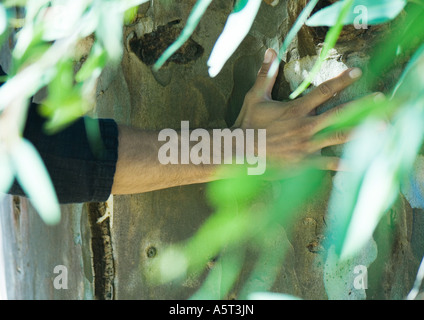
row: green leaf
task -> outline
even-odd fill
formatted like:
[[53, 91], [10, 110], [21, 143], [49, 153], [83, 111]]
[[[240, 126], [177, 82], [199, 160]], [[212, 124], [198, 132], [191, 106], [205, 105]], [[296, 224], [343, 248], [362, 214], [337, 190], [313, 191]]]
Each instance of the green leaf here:
[[43, 40], [48, 42], [72, 37], [72, 35], [79, 26], [84, 17], [85, 12], [89, 9], [87, 1], [52, 1], [46, 11], [43, 11], [44, 16], [41, 23], [43, 28]]
[[241, 11], [247, 4], [249, 0], [237, 0], [237, 2], [235, 4], [233, 11], [234, 13], [237, 12]]
[[243, 267], [244, 251], [242, 250], [233, 251], [229, 250], [225, 250], [221, 254], [199, 290], [195, 294], [190, 297], [190, 300], [215, 300], [224, 299], [235, 283]]
[[7, 27], [7, 16], [6, 11], [3, 5], [1, 3], [0, 6], [0, 35], [2, 35], [5, 31]]
[[4, 152], [0, 152], [0, 193], [6, 193], [10, 188], [13, 182], [14, 176], [14, 170], [7, 153], [3, 151]]
[[262, 0], [249, 0], [247, 4], [239, 11], [231, 13], [226, 22], [224, 29], [215, 44], [207, 63], [209, 70], [209, 76], [214, 77], [219, 73], [226, 62], [232, 55], [246, 36], [250, 30], [262, 2]]
[[43, 33], [40, 27], [34, 30], [28, 27], [24, 27], [20, 32], [17, 44], [13, 50], [13, 56], [12, 70], [10, 76], [17, 73], [24, 66], [35, 63], [44, 55], [51, 46], [50, 44], [43, 41], [42, 39]]
[[348, 13], [352, 6], [354, 0], [347, 0], [342, 2], [343, 6], [339, 12], [337, 20], [335, 24], [331, 27], [326, 36], [324, 44], [319, 57], [316, 63], [312, 69], [308, 76], [300, 85], [290, 96], [290, 99], [294, 99], [304, 92], [308, 88], [312, 81], [320, 70], [323, 63], [327, 57], [331, 49], [333, 49], [339, 37], [343, 27], [343, 22]]
[[306, 20], [313, 10], [317, 4], [319, 0], [311, 0], [304, 8], [294, 24], [285, 38], [283, 43], [278, 53], [277, 57], [274, 61], [268, 73], [268, 78], [272, 78], [278, 69], [283, 56], [286, 52], [289, 46], [304, 24]]
[[7, 8], [14, 7], [23, 7], [27, 4], [28, 0], [5, 0], [3, 5]]
[[23, 190], [27, 194], [35, 208], [44, 222], [49, 225], [53, 225], [59, 223], [61, 214], [60, 208], [54, 187], [51, 181], [48, 173], [40, 156], [34, 146], [28, 141], [23, 139], [16, 143], [11, 152], [11, 157], [15, 168], [18, 181]]
[[[415, 91], [419, 91], [423, 84], [422, 75], [423, 68], [424, 62], [424, 43], [415, 53], [411, 58], [408, 63], [396, 85], [393, 91], [393, 97], [396, 97], [398, 95], [404, 95]], [[416, 81], [412, 81], [407, 78], [412, 76], [417, 78]], [[414, 86], [414, 90], [411, 90], [411, 86]], [[413, 74], [414, 72], [419, 74]], [[415, 89], [415, 85], [417, 86]]]
[[[83, 98], [82, 89], [83, 83], [74, 84], [73, 62], [69, 58], [59, 62], [56, 68], [56, 74], [48, 86], [48, 95], [39, 108], [40, 114], [49, 118], [44, 127], [49, 134], [54, 133], [65, 127], [72, 122], [86, 113], [88, 108], [87, 103]], [[101, 63], [102, 56], [96, 57], [95, 55], [92, 60], [88, 59], [88, 64], [78, 75], [78, 80], [86, 80], [85, 77], [91, 77], [90, 70], [93, 74], [96, 70], [96, 62]]]
[[343, 130], [351, 130], [359, 125], [368, 118], [371, 117], [382, 119], [390, 118], [398, 108], [399, 104], [394, 101], [392, 101], [382, 98], [381, 100], [376, 98], [375, 96], [368, 96], [357, 100], [345, 106], [345, 108], [341, 112], [328, 117], [326, 121], [327, 125], [326, 127], [315, 135], [315, 139], [325, 139], [335, 132]]
[[138, 7], [139, 6], [135, 6], [135, 7], [130, 8], [125, 11], [124, 16], [124, 24], [127, 25], [128, 25], [134, 22], [135, 18], [137, 17]]
[[94, 45], [88, 58], [84, 63], [81, 68], [76, 74], [75, 79], [78, 82], [82, 82], [86, 80], [92, 76], [98, 76], [101, 72], [105, 66], [107, 62], [107, 53], [97, 41]]
[[227, 204], [236, 201], [244, 204], [251, 198], [257, 195], [263, 187], [263, 180], [261, 176], [247, 175], [245, 173], [247, 169], [245, 166], [235, 165], [231, 167], [232, 176], [237, 176], [234, 178], [212, 181], [209, 185], [207, 191], [208, 198], [216, 208], [222, 207], [223, 204]]
[[[268, 188], [263, 188], [263, 184], [257, 178], [249, 180], [242, 176], [237, 177], [240, 184], [236, 184], [235, 180], [222, 179], [222, 184], [215, 184], [217, 193], [212, 201], [217, 205], [217, 211], [197, 230], [196, 234], [192, 237], [179, 248], [169, 249], [170, 256], [175, 256], [177, 260], [181, 262], [179, 267], [167, 270], [162, 267], [157, 268], [165, 273], [158, 277], [169, 281], [182, 276], [188, 270], [193, 270], [197, 272], [204, 267], [208, 260], [214, 257], [226, 247], [241, 247], [260, 237], [266, 237], [270, 235], [270, 230], [274, 230], [276, 224], [288, 225], [296, 215], [300, 207], [309, 200], [312, 194], [322, 186], [323, 171], [307, 168], [302, 168], [297, 172], [291, 171], [290, 177], [279, 181], [275, 181], [280, 190], [281, 194], [276, 202], [272, 202], [260, 212], [256, 209], [249, 206], [250, 202], [264, 193], [268, 194], [273, 191]], [[254, 184], [250, 186], [245, 186], [238, 193], [234, 188], [243, 184]], [[170, 258], [158, 263], [162, 266], [169, 264]], [[276, 172], [270, 172], [267, 178], [275, 177]], [[250, 199], [242, 198], [247, 195]]]
[[[49, 115], [49, 120], [45, 123], [43, 128], [46, 134], [54, 134], [62, 130], [68, 126], [73, 122], [84, 115], [86, 111], [86, 103], [78, 93], [73, 96], [68, 97], [68, 99], [64, 100], [60, 108], [54, 109]], [[49, 108], [47, 103], [40, 106], [41, 113], [46, 114]]]
[[[392, 20], [397, 17], [407, 4], [407, 0], [354, 0], [351, 8], [348, 13], [342, 21], [344, 25], [352, 24], [356, 22], [358, 18], [362, 18], [362, 14], [365, 20], [360, 22], [369, 25], [374, 25], [383, 23]], [[333, 26], [337, 24], [337, 21], [343, 6], [346, 1], [339, 1], [315, 13], [306, 23], [309, 27], [326, 26]]]
[[119, 0], [117, 4], [118, 4], [118, 11], [123, 12], [124, 12], [135, 7], [137, 7], [146, 2], [151, 1], [149, 0]]
[[300, 298], [292, 295], [280, 293], [268, 292], [253, 292], [248, 296], [248, 300], [303, 300]]
[[347, 259], [355, 255], [371, 237], [379, 221], [397, 198], [400, 188], [400, 183], [412, 170], [414, 161], [422, 143], [424, 132], [424, 115], [421, 109], [423, 94], [419, 100], [412, 102], [408, 102], [404, 108], [400, 109], [393, 124], [383, 132], [377, 132], [379, 122], [371, 119], [366, 121], [358, 129], [353, 141], [346, 147], [343, 158], [351, 172], [342, 175], [344, 189], [340, 193], [336, 188], [330, 200], [329, 220], [333, 221], [329, 230], [332, 234], [337, 253], [343, 259]]
[[161, 67], [191, 36], [198, 24], [201, 18], [212, 1], [213, 0], [198, 0], [194, 6], [188, 18], [185, 26], [179, 36], [171, 46], [169, 46], [153, 66], [153, 71], [158, 71]]
[[362, 300], [366, 299], [366, 288], [368, 288], [367, 275], [363, 272], [374, 262], [377, 257], [377, 254], [381, 254], [381, 246], [379, 246], [377, 251], [377, 243], [371, 238], [365, 245], [358, 254], [351, 258], [350, 259], [340, 260], [338, 255], [335, 252], [335, 246], [330, 246], [326, 251], [326, 257], [324, 263], [323, 276], [325, 291], [329, 300]]
[[276, 223], [266, 229], [266, 232], [257, 235], [255, 243], [259, 252], [254, 267], [239, 293], [238, 298], [242, 300], [247, 298], [248, 300], [251, 294], [260, 291], [267, 291], [272, 289], [274, 285], [283, 264], [287, 251], [292, 246], [287, 237], [287, 233], [280, 224]]
[[369, 87], [374, 87], [381, 79], [381, 75], [386, 74], [388, 70], [393, 70], [396, 64], [397, 63], [404, 64], [399, 58], [399, 50], [405, 55], [410, 55], [420, 44], [424, 43], [424, 6], [413, 3], [411, 3], [404, 8], [406, 13], [403, 19], [394, 20], [392, 30], [397, 32], [388, 32], [378, 43], [372, 51], [371, 59], [367, 65], [369, 69], [367, 75]]
[[122, 55], [122, 25], [124, 17], [124, 12], [118, 12], [117, 8], [118, 4], [111, 2], [104, 2], [100, 7], [99, 22], [95, 32], [97, 39], [105, 49], [107, 53], [110, 60], [116, 62], [120, 60]]

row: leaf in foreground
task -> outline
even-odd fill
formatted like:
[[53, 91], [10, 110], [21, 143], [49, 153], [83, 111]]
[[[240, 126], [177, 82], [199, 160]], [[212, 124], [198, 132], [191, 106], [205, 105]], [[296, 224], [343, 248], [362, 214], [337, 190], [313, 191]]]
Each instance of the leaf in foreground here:
[[57, 224], [60, 220], [60, 208], [54, 188], [44, 164], [37, 151], [29, 141], [22, 139], [14, 146], [11, 152], [11, 156], [16, 170], [17, 179], [25, 193], [27, 194], [35, 208], [44, 222], [49, 225]]
[[209, 76], [214, 77], [219, 73], [226, 62], [236, 50], [250, 30], [261, 4], [262, 0], [249, 0], [241, 9], [237, 7], [237, 11], [233, 11], [228, 18], [223, 31], [216, 42], [207, 63], [209, 68]]
[[[397, 17], [406, 5], [408, 1], [404, 0], [354, 0], [351, 8], [343, 21], [344, 25], [352, 24], [356, 22], [363, 10], [364, 18], [366, 20], [361, 22], [371, 25], [380, 24], [392, 20]], [[347, 1], [339, 1], [327, 7], [326, 7], [314, 14], [311, 18], [307, 20], [306, 24], [311, 27], [324, 26], [333, 26], [337, 23], [337, 19], [339, 15], [343, 5]]]
[[14, 172], [8, 154], [4, 152], [0, 152], [0, 193], [6, 193], [12, 185], [14, 176]]

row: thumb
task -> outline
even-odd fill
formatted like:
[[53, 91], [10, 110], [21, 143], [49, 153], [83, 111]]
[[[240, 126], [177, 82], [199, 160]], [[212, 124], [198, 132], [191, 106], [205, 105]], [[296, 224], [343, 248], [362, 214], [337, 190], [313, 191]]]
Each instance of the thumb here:
[[253, 88], [255, 92], [257, 92], [260, 97], [265, 97], [271, 100], [271, 95], [272, 89], [275, 83], [278, 73], [278, 67], [276, 72], [271, 76], [273, 77], [268, 77], [268, 73], [274, 61], [277, 57], [277, 53], [272, 49], [270, 48], [265, 51], [264, 60], [260, 69], [257, 75], [257, 79], [256, 80]]

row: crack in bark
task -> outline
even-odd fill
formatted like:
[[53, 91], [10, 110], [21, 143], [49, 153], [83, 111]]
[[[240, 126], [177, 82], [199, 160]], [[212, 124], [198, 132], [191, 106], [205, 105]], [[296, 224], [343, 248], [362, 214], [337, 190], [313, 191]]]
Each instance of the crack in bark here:
[[114, 296], [113, 289], [115, 272], [113, 254], [111, 239], [109, 219], [105, 219], [101, 223], [97, 223], [99, 218], [103, 217], [106, 212], [107, 204], [102, 202], [103, 203], [89, 203], [88, 207], [90, 226], [92, 234], [92, 239], [91, 243], [92, 251], [92, 261], [94, 273], [94, 296], [96, 300], [112, 300]]

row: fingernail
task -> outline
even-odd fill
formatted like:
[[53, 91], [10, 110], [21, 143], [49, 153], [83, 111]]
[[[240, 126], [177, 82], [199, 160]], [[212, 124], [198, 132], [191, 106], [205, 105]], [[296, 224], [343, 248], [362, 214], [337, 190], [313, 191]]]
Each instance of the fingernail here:
[[264, 59], [264, 63], [269, 63], [271, 62], [273, 57], [273, 53], [271, 49], [267, 49], [265, 53]]
[[352, 79], [356, 79], [360, 77], [362, 74], [362, 70], [358, 68], [353, 68], [349, 73], [349, 75]]

